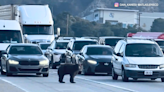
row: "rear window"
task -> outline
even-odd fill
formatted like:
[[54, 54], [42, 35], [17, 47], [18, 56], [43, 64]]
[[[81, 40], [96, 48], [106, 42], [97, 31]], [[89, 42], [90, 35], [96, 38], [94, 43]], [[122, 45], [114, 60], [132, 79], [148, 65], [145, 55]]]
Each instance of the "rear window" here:
[[66, 48], [68, 44], [68, 42], [57, 42], [55, 48], [56, 49], [66, 49]]
[[97, 44], [97, 42], [95, 41], [77, 41], [74, 43], [73, 50], [80, 50], [84, 47], [82, 46], [88, 45]]
[[119, 40], [123, 40], [120, 38], [116, 38], [112, 39], [105, 39], [105, 45], [114, 46], [116, 45]]
[[112, 55], [113, 53], [113, 52], [112, 48], [102, 47], [88, 47], [86, 54], [89, 55]]
[[46, 50], [50, 45], [51, 44], [40, 44], [40, 46], [42, 50]]

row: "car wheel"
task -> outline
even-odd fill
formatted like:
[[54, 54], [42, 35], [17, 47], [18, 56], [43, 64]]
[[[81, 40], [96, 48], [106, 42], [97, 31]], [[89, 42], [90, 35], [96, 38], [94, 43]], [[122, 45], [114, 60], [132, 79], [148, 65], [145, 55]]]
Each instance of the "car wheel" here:
[[36, 73], [36, 75], [41, 75], [41, 73]]
[[43, 74], [43, 77], [48, 77], [50, 75], [48, 74]]
[[126, 70], [122, 69], [122, 81], [127, 82], [128, 82], [128, 78], [125, 73], [125, 71]]
[[10, 71], [7, 69], [8, 64], [6, 62], [6, 76], [11, 76], [13, 74], [8, 72]]
[[112, 78], [113, 80], [117, 80], [118, 79], [118, 75], [114, 72], [114, 68], [112, 66]]
[[161, 82], [164, 82], [164, 78], [161, 78]]
[[6, 73], [3, 71], [2, 64], [1, 65], [1, 75], [5, 75]]

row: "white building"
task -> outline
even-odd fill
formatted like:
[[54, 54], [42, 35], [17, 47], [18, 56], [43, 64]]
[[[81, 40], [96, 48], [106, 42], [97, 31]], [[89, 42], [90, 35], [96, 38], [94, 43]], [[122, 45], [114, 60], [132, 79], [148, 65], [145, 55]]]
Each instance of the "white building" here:
[[154, 20], [158, 18], [163, 18], [164, 20], [164, 13], [156, 12], [141, 12], [140, 17], [140, 27], [145, 30], [150, 31], [151, 30], [151, 26], [152, 26]]
[[106, 23], [104, 22], [108, 21], [112, 24], [121, 23], [123, 23], [123, 27], [127, 27], [127, 25], [134, 26], [132, 25], [138, 24], [138, 15], [139, 11], [137, 10], [120, 9], [119, 9], [103, 8], [98, 8], [94, 10], [93, 10], [90, 15], [84, 17], [83, 19], [85, 19], [91, 21], [95, 21], [99, 23]]

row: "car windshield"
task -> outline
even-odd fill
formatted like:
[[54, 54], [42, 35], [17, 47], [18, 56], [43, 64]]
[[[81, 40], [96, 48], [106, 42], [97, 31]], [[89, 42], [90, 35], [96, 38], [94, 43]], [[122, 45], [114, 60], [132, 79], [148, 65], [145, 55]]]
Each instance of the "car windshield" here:
[[55, 48], [56, 49], [66, 49], [68, 42], [57, 42]]
[[155, 41], [157, 42], [159, 46], [164, 46], [164, 41]]
[[116, 38], [112, 39], [105, 39], [105, 45], [114, 46], [116, 45], [119, 40], [121, 40], [121, 38]]
[[74, 43], [73, 50], [80, 50], [84, 47], [82, 46], [88, 45], [97, 44], [97, 42], [95, 41], [77, 41]]
[[42, 50], [46, 50], [50, 45], [51, 44], [40, 44], [40, 46]]
[[22, 43], [22, 37], [20, 31], [16, 30], [0, 30], [0, 43]]
[[102, 47], [88, 47], [86, 54], [89, 55], [112, 55], [113, 53], [113, 52], [112, 48]]
[[42, 52], [38, 46], [12, 46], [10, 49], [9, 54], [13, 54], [24, 55], [33, 55], [37, 54], [42, 55]]
[[126, 45], [125, 55], [129, 57], [162, 57], [163, 55], [159, 47], [155, 44], [130, 44]]
[[45, 35], [52, 35], [53, 33], [53, 27], [49, 25], [24, 25], [23, 28], [23, 34], [32, 35], [36, 35], [40, 34]]

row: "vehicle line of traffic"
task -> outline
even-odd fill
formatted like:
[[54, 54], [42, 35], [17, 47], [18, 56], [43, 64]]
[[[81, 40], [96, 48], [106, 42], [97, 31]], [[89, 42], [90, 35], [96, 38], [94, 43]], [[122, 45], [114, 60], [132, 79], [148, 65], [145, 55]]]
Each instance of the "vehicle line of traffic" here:
[[12, 82], [2, 78], [0, 78], [0, 80], [1, 80], [14, 86], [25, 92], [30, 92], [25, 89], [19, 86]]
[[[98, 84], [109, 86], [111, 87], [120, 89], [125, 91], [132, 92], [140, 92], [135, 90], [134, 90], [123, 87], [118, 86], [114, 85], [101, 82], [100, 82], [93, 80], [81, 77], [77, 76], [75, 77], [78, 79], [79, 79], [87, 81]], [[53, 72], [52, 74], [57, 74], [57, 72]]]

